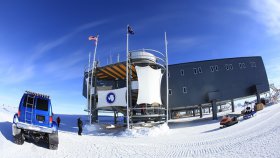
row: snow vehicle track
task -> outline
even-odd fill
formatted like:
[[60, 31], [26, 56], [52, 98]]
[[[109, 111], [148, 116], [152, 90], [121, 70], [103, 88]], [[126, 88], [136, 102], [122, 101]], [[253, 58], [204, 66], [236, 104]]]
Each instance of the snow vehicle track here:
[[206, 120], [198, 121], [194, 123], [189, 121], [184, 122], [180, 122], [180, 125], [176, 123], [177, 120], [170, 124], [170, 128], [167, 133], [160, 129], [156, 129], [152, 132], [159, 131], [159, 135], [150, 136], [146, 135], [142, 136], [136, 135], [132, 132], [123, 131], [116, 135], [112, 134], [94, 133], [87, 135], [77, 136], [75, 124], [77, 115], [72, 118], [68, 115], [64, 117], [60, 116], [65, 123], [59, 133], [60, 141], [59, 147], [57, 151], [51, 151], [42, 146], [30, 142], [26, 142], [21, 146], [17, 145], [12, 142], [12, 136], [8, 133], [12, 130], [8, 128], [12, 118], [13, 113], [7, 109], [0, 109], [0, 149], [1, 157], [22, 157], [22, 155], [30, 154], [34, 157], [253, 157], [279, 157], [280, 153], [280, 103], [266, 108], [262, 111], [258, 112], [257, 115], [247, 120], [241, 121], [237, 124], [226, 128], [219, 129], [219, 121]]

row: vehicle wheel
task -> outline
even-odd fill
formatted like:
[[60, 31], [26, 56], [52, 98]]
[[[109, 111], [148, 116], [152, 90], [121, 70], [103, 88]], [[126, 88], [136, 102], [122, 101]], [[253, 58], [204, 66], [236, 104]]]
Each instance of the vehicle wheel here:
[[54, 132], [56, 133], [48, 134], [48, 139], [49, 149], [53, 150], [57, 150], [59, 141], [58, 138], [58, 132]]
[[22, 145], [24, 142], [24, 138], [22, 132], [20, 132], [20, 133], [14, 136], [14, 143], [20, 145]]
[[58, 148], [58, 144], [49, 144], [49, 149], [53, 150], [57, 150]]

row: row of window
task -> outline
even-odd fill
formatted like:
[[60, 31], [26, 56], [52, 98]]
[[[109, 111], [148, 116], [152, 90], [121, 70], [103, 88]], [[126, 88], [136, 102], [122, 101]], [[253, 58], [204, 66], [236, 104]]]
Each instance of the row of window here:
[[212, 72], [219, 71], [218, 65], [214, 65], [216, 66], [210, 66], [211, 73]]
[[252, 68], [253, 67], [257, 67], [255, 62], [250, 62]]
[[246, 67], [245, 63], [239, 63], [240, 70], [241, 69], [246, 68]]
[[[246, 68], [246, 64], [244, 63], [239, 63], [240, 70], [241, 69]], [[253, 68], [254, 68], [258, 67], [256, 66], [256, 62], [250, 62], [250, 66]]]
[[[187, 92], [187, 87], [182, 87], [182, 91], [185, 95]], [[172, 89], [169, 89], [168, 92], [169, 95], [172, 95]]]
[[39, 110], [48, 111], [48, 102], [49, 104], [48, 100], [44, 99], [38, 98], [35, 100], [34, 98], [25, 96], [23, 104], [24, 107], [33, 108], [33, 109], [35, 108]]
[[202, 72], [202, 68], [200, 67], [196, 68], [193, 68], [194, 74], [199, 74], [197, 73], [201, 74]]
[[225, 64], [226, 70], [228, 71], [229, 70], [233, 70], [233, 65], [231, 64]]
[[[203, 73], [202, 68], [200, 67], [196, 67], [198, 68], [193, 68], [193, 72], [195, 75]], [[210, 66], [210, 71], [212, 72], [219, 71], [219, 66], [217, 65], [212, 65], [214, 66]], [[233, 70], [233, 65], [231, 64], [225, 64], [225, 68], [227, 71], [232, 70]], [[246, 64], [244, 63], [239, 63], [239, 65], [240, 69], [244, 69], [246, 68]], [[255, 68], [256, 66], [257, 68], [256, 63], [256, 62], [250, 62], [251, 67]], [[184, 70], [181, 69], [180, 72], [181, 76], [184, 76]], [[170, 73], [168, 73], [168, 77], [170, 77]]]

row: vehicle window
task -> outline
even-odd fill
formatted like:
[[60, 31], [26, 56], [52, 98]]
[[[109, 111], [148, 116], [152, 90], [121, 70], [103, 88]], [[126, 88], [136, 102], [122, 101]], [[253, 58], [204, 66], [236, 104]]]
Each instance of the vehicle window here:
[[46, 111], [48, 111], [48, 100], [37, 98], [37, 102], [36, 109]]
[[31, 96], [26, 95], [24, 99], [23, 106], [26, 107], [30, 108], [34, 108], [33, 103], [34, 105], [34, 98]]

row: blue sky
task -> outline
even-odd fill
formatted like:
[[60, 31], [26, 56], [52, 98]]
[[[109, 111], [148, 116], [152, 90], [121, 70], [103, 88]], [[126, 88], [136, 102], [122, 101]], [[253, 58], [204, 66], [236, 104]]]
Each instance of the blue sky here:
[[58, 113], [83, 113], [86, 102], [82, 95], [83, 72], [88, 62], [88, 53], [93, 51], [93, 43], [87, 40], [89, 35], [100, 35], [97, 56], [102, 65], [106, 64], [110, 54], [115, 62], [118, 53], [124, 58], [126, 45], [126, 25], [130, 23], [136, 34], [130, 38], [130, 49], [151, 48], [164, 52], [164, 32], [167, 32], [168, 40], [169, 64], [176, 63], [232, 57], [261, 55], [264, 61], [270, 82], [280, 85], [280, 66], [278, 65], [280, 58], [280, 0], [240, 0], [230, 1], [216, 0], [210, 1], [204, 0], [150, 1], [146, 0], [138, 1], [121, 0], [117, 1], [92, 0], [84, 1], [56, 1], [28, 0], [24, 1], [18, 0], [0, 0], [0, 104], [5, 104], [17, 106], [23, 92], [29, 90], [49, 94], [52, 99], [54, 111]]

